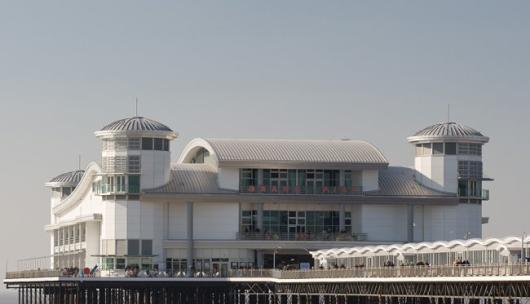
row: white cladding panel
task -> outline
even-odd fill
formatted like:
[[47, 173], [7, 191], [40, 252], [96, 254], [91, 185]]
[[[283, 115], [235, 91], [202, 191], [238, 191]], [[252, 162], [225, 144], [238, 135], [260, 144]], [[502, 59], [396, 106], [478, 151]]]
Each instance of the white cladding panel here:
[[378, 177], [379, 171], [377, 170], [363, 170], [362, 173], [362, 181], [363, 191], [367, 191], [378, 190], [379, 188], [379, 182]]
[[86, 250], [85, 265], [89, 267], [94, 267], [94, 265], [98, 264], [99, 259], [96, 255], [100, 254], [100, 223], [94, 222], [90, 222], [86, 224]]
[[169, 203], [168, 222], [168, 239], [186, 239], [187, 233], [187, 221], [186, 204], [179, 202]]
[[481, 205], [477, 204], [460, 204], [456, 207], [457, 211], [457, 215], [456, 238], [482, 238], [482, 226], [481, 222], [482, 214], [482, 210]]
[[220, 188], [222, 189], [239, 190], [239, 168], [223, 167], [218, 169], [218, 183]]
[[127, 201], [127, 239], [139, 239], [141, 233], [140, 226], [141, 228], [140, 221], [141, 212], [140, 205], [141, 203], [138, 201]]
[[141, 188], [146, 189], [153, 188], [161, 186], [165, 184], [169, 181], [170, 171], [170, 153], [166, 151], [155, 151], [141, 150]]
[[407, 240], [407, 206], [403, 205], [396, 206], [388, 205], [362, 205], [362, 232], [367, 234], [369, 241], [394, 241], [399, 242]]
[[96, 213], [102, 214], [104, 212], [105, 208], [104, 204], [100, 196], [93, 195], [90, 189], [83, 197], [76, 206], [59, 216], [52, 216], [53, 220], [50, 224], [56, 224], [64, 222], [72, 221], [80, 217], [90, 216]]
[[112, 201], [105, 201], [105, 212], [103, 213], [102, 224], [102, 230], [101, 239], [114, 239], [116, 238], [115, 229], [115, 203]]
[[[114, 202], [115, 208], [115, 238], [118, 239], [126, 239], [127, 237], [127, 202], [123, 200], [117, 200]], [[110, 201], [107, 203], [111, 203]]]
[[428, 187], [441, 191], [456, 193], [457, 192], [458, 178], [458, 164], [456, 155], [433, 155], [431, 156], [419, 156], [415, 157], [415, 169], [421, 174], [417, 174], [417, 180], [422, 184]]
[[193, 219], [194, 239], [235, 239], [239, 228], [239, 203], [193, 203]]

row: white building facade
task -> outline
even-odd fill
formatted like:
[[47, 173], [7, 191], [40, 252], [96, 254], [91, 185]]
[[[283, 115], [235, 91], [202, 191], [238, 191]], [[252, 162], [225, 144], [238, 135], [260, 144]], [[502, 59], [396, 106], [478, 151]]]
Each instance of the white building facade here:
[[51, 209], [51, 222], [46, 228], [50, 234], [54, 268], [98, 266], [105, 271], [119, 271], [133, 265], [141, 268], [162, 270], [189, 275], [194, 272], [225, 272], [230, 268], [263, 267], [314, 261], [308, 251], [330, 248], [481, 237], [481, 205], [483, 200], [481, 146], [489, 140], [477, 131], [454, 123], [442, 123], [426, 128], [408, 139], [416, 148], [415, 169], [390, 166], [381, 151], [366, 141], [335, 140], [193, 139], [184, 149], [177, 161], [171, 162], [170, 142], [178, 137], [167, 125], [142, 117], [132, 117], [113, 122], [94, 134], [102, 141], [101, 161], [90, 163], [86, 169], [61, 174], [47, 183], [52, 190]]

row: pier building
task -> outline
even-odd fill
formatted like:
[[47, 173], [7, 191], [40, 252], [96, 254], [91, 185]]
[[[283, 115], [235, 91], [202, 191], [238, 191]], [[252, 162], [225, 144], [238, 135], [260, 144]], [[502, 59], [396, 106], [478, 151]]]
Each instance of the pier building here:
[[482, 217], [481, 206], [488, 193], [481, 185], [485, 178], [482, 171], [482, 147], [489, 139], [478, 131], [453, 122], [438, 123], [421, 130], [407, 139], [415, 148], [415, 169], [390, 165], [382, 152], [373, 144], [360, 140], [227, 139], [197, 138], [190, 141], [177, 158], [172, 160], [170, 142], [177, 139], [177, 133], [167, 126], [154, 120], [142, 117], [132, 117], [112, 122], [95, 133], [101, 144], [101, 159], [91, 163], [84, 169], [61, 174], [45, 184], [52, 190], [50, 220], [46, 228], [50, 235], [52, 268], [99, 266], [103, 275], [122, 274], [127, 266], [135, 265], [144, 269], [156, 269], [189, 276], [195, 273], [226, 273], [232, 269], [269, 267], [314, 262], [309, 251], [331, 248], [445, 240], [482, 237], [481, 226], [487, 220]]

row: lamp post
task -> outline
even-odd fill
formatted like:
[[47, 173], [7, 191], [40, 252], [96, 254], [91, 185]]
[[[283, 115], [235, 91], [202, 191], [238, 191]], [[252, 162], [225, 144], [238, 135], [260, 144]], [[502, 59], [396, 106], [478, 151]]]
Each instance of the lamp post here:
[[276, 253], [278, 249], [281, 249], [281, 247], [279, 246], [275, 248], [273, 252], [273, 269], [276, 269]]

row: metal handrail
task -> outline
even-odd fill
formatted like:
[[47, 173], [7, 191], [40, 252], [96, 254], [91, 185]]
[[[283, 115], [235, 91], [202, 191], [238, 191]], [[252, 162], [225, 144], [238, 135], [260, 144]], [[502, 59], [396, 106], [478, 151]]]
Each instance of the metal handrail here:
[[[476, 277], [487, 276], [491, 277], [506, 276], [515, 276], [530, 275], [530, 263], [522, 263], [520, 264], [507, 264], [464, 266], [403, 266], [366, 268], [362, 267], [352, 268], [300, 270], [253, 269], [233, 269], [229, 270], [223, 275], [219, 273], [203, 273], [199, 276], [194, 275], [195, 278], [202, 278], [206, 277], [213, 278], [229, 277], [250, 278], [299, 279], [336, 278], [405, 278], [418, 277], [422, 278], [433, 277]], [[73, 277], [59, 270], [34, 270], [29, 271], [7, 272], [6, 279], [36, 278], [49, 277]], [[156, 273], [152, 273], [151, 277], [182, 277], [184, 276], [171, 275]]]

